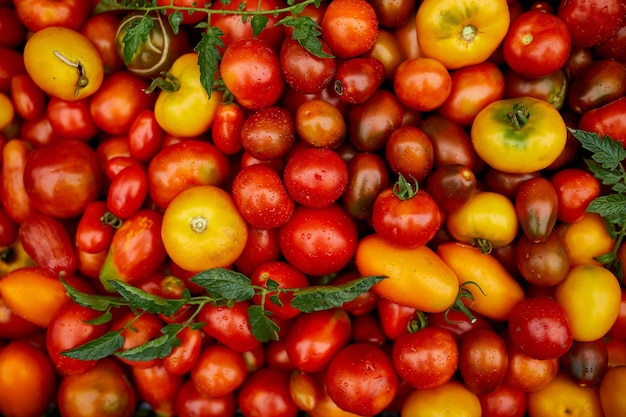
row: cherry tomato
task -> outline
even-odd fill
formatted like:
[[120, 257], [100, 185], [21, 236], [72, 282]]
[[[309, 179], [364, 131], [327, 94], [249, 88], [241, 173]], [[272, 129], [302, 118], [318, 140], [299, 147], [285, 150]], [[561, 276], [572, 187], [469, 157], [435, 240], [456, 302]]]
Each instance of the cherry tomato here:
[[176, 395], [175, 402], [175, 414], [180, 417], [191, 417], [199, 415], [207, 417], [215, 417], [230, 416], [235, 414], [237, 409], [236, 392], [220, 398], [208, 398], [200, 394], [196, 389], [191, 379], [187, 379], [181, 386]]
[[207, 304], [203, 307], [198, 315], [198, 321], [206, 323], [202, 329], [205, 334], [215, 339], [225, 345], [238, 352], [244, 352], [249, 351], [259, 346], [262, 343], [252, 335], [249, 324], [247, 310], [252, 303], [245, 301], [235, 303], [232, 307]]
[[462, 206], [470, 200], [475, 194], [477, 186], [477, 180], [475, 175], [467, 166], [460, 164], [449, 164], [441, 166], [430, 173], [426, 179], [425, 190], [433, 199], [439, 208], [444, 212], [449, 213], [454, 211]]
[[366, 52], [372, 47], [375, 42], [378, 30], [378, 22], [375, 10], [370, 3], [364, 0], [343, 0], [329, 4], [320, 23], [322, 39], [327, 43], [334, 55], [341, 58], [353, 58]]
[[599, 339], [594, 341], [582, 342], [574, 341], [571, 347], [560, 359], [561, 368], [575, 381], [582, 386], [597, 386], [602, 380], [608, 368], [608, 350], [606, 344], [603, 340]]
[[379, 89], [365, 102], [358, 105], [351, 106], [348, 112], [347, 123], [350, 128], [348, 131], [348, 140], [354, 147], [361, 151], [368, 151], [373, 152], [383, 148], [390, 134], [398, 127], [402, 125], [404, 111], [401, 103], [397, 97], [392, 93], [386, 90]]
[[121, 219], [126, 219], [137, 212], [143, 206], [148, 193], [148, 180], [146, 170], [144, 167], [138, 164], [134, 164], [124, 168], [113, 177], [109, 186], [107, 196], [107, 208], [113, 215]]
[[520, 236], [515, 243], [515, 261], [519, 272], [523, 278], [531, 284], [543, 287], [550, 287], [559, 284], [565, 277], [569, 271], [571, 265], [568, 247], [565, 241], [558, 231], [554, 230], [544, 242], [534, 243], [524, 236]]
[[[255, 269], [250, 276], [251, 283], [267, 288], [269, 279], [274, 282], [280, 287], [287, 288], [303, 288], [309, 285], [308, 278], [289, 264], [281, 261], [264, 262]], [[291, 306], [291, 301], [293, 298], [293, 293], [282, 293], [278, 294], [274, 291], [267, 293], [267, 297], [264, 301], [260, 296], [254, 296], [253, 301], [258, 304], [264, 302], [265, 310], [271, 312], [273, 316], [282, 319], [289, 319], [301, 314], [299, 310]], [[271, 297], [278, 296], [279, 303], [272, 302]]]
[[567, 375], [563, 373], [558, 373], [550, 382], [546, 387], [540, 390], [529, 393], [527, 397], [527, 412], [530, 417], [542, 417], [555, 416], [564, 417], [570, 415], [583, 415], [591, 417], [600, 417], [604, 415], [603, 413], [598, 390], [590, 387], [582, 387], [575, 382]]
[[[296, 417], [298, 410], [296, 405], [292, 400], [289, 388], [290, 374], [286, 371], [271, 367], [265, 367], [249, 375], [244, 382], [238, 392], [238, 404], [241, 411], [244, 415], [263, 417]], [[271, 397], [271, 401], [266, 400]]]
[[334, 90], [340, 101], [352, 105], [362, 103], [372, 96], [375, 91], [382, 85], [385, 77], [385, 69], [382, 62], [375, 58], [365, 57], [358, 57], [356, 58], [351, 58], [341, 62], [337, 65], [334, 77]]
[[200, 355], [198, 361], [191, 372], [191, 377], [197, 391], [203, 396], [217, 398], [226, 396], [238, 389], [246, 378], [247, 374], [246, 364], [241, 353], [222, 345], [212, 345], [205, 348]]
[[462, 337], [459, 349], [459, 368], [464, 384], [473, 392], [479, 395], [487, 394], [494, 391], [497, 387], [501, 385], [505, 378], [508, 365], [508, 354], [505, 342], [501, 336], [493, 330], [481, 329], [476, 329], [468, 332]]
[[407, 107], [423, 112], [431, 111], [436, 109], [442, 105], [448, 97], [452, 88], [452, 82], [451, 75], [443, 64], [436, 59], [421, 57], [408, 59], [400, 64], [396, 70], [393, 82], [393, 88], [399, 100]]

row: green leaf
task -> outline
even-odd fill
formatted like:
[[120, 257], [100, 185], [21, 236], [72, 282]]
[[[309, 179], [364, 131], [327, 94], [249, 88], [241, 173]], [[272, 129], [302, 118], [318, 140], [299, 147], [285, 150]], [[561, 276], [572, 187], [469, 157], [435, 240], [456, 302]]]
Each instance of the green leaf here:
[[294, 297], [291, 301], [292, 306], [302, 312], [308, 312], [324, 310], [342, 306], [346, 302], [351, 301], [361, 294], [367, 291], [376, 284], [387, 277], [381, 276], [369, 276], [350, 281], [341, 285], [313, 286], [297, 289], [294, 291]]
[[272, 340], [278, 340], [278, 332], [280, 329], [278, 325], [267, 316], [261, 306], [253, 304], [247, 309], [248, 317], [248, 321], [250, 326], [251, 332], [256, 339], [262, 342], [266, 342]]
[[592, 158], [606, 169], [614, 169], [618, 167], [621, 161], [623, 161], [626, 157], [626, 150], [620, 142], [614, 140], [608, 136], [602, 137], [598, 134], [594, 132], [588, 132], [576, 129], [570, 129], [575, 138], [581, 143], [582, 147], [586, 149], [592, 153]]
[[255, 290], [249, 278], [242, 274], [234, 271], [222, 268], [215, 268], [200, 273], [191, 278], [191, 281], [203, 287], [212, 298], [218, 300], [226, 300], [241, 301], [251, 299], [255, 294]]
[[220, 29], [214, 26], [209, 26], [206, 32], [202, 32], [202, 37], [194, 49], [198, 54], [198, 64], [200, 68], [200, 81], [210, 99], [212, 91], [214, 79], [219, 69], [219, 63], [221, 59], [221, 55], [218, 48], [224, 48], [225, 46], [221, 38], [224, 34]]
[[174, 34], [176, 35], [178, 34], [183, 20], [183, 16], [182, 12], [177, 10], [173, 12], [169, 15], [168, 20]]
[[104, 324], [110, 322], [112, 318], [113, 317], [111, 311], [107, 311], [95, 319], [83, 321], [87, 324], [94, 325], [94, 326]]
[[206, 324], [206, 322], [192, 322], [194, 323], [189, 323], [188, 326], [189, 327], [194, 330], [201, 330]]
[[585, 162], [590, 172], [605, 185], [613, 185], [618, 184], [624, 179], [622, 175], [614, 169], [605, 168], [597, 162], [591, 159], [585, 159]]
[[161, 333], [165, 335], [173, 336], [177, 335], [180, 331], [182, 331], [185, 326], [183, 324], [177, 323], [170, 323], [161, 329]]
[[98, 360], [111, 355], [123, 346], [124, 342], [124, 338], [121, 334], [123, 328], [115, 331], [111, 331], [98, 338], [88, 342], [78, 347], [62, 352], [61, 355], [80, 360]]
[[297, 16], [299, 17], [293, 16], [288, 16], [275, 23], [293, 27], [292, 39], [297, 40], [301, 46], [314, 55], [321, 58], [333, 58], [333, 56], [323, 51], [323, 46], [319, 38], [321, 34], [319, 27], [309, 16]]
[[94, 14], [104, 13], [104, 12], [120, 10], [124, 10], [124, 6], [123, 2], [121, 3], [116, 0], [100, 0], [94, 9]]
[[163, 358], [170, 354], [174, 347], [179, 346], [181, 342], [178, 337], [167, 334], [165, 334], [146, 343], [136, 347], [122, 351], [116, 353], [116, 356], [132, 361], [142, 361], [151, 360], [157, 358]]
[[129, 302], [132, 307], [152, 313], [157, 314], [171, 315], [178, 311], [185, 301], [181, 299], [169, 299], [152, 294], [131, 285], [125, 282], [117, 280], [112, 280], [108, 282], [121, 296]]
[[253, 32], [253, 37], [257, 37], [265, 28], [267, 24], [268, 20], [267, 16], [263, 15], [254, 15], [251, 20], [251, 25]]
[[64, 286], [67, 293], [74, 302], [82, 306], [90, 308], [97, 311], [107, 311], [112, 307], [116, 307], [120, 305], [120, 301], [124, 301], [120, 297], [89, 294], [84, 293], [71, 286], [61, 278], [61, 281]]
[[141, 44], [147, 42], [148, 37], [153, 27], [153, 19], [147, 15], [143, 15], [140, 19], [136, 19], [131, 22], [126, 29], [126, 32], [122, 41], [124, 46], [123, 49], [123, 53], [124, 63], [128, 66]]
[[603, 217], [608, 222], [614, 224], [623, 224], [626, 218], [626, 195], [622, 194], [607, 194], [609, 195], [600, 196], [593, 200], [589, 205], [586, 211], [596, 213]]
[[604, 265], [608, 265], [614, 262], [618, 259], [617, 254], [613, 252], [611, 252], [595, 257], [594, 259], [598, 262]]

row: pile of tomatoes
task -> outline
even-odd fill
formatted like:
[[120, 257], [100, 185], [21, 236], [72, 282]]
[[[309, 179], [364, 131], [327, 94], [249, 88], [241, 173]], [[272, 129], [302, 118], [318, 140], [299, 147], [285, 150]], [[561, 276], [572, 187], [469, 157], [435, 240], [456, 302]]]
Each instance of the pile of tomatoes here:
[[[0, 416], [13, 417], [52, 415], [75, 417], [154, 415], [162, 416], [335, 417], [386, 415], [482, 417], [625, 416], [626, 407], [626, 292], [623, 285], [626, 245], [591, 204], [609, 191], [585, 162], [593, 155], [573, 133], [592, 132], [626, 144], [626, 2], [618, 0], [523, 1], [519, 0], [339, 0], [297, 3], [278, 0], [220, 2], [176, 0], [146, 2], [67, 0], [0, 0]], [[68, 297], [66, 284], [89, 296], [115, 296], [118, 281], [166, 299], [203, 299], [208, 293], [190, 278], [217, 267], [244, 273], [256, 287], [291, 289], [344, 284], [366, 275], [386, 278], [339, 308], [304, 313], [290, 304], [289, 294], [194, 307], [190, 301], [173, 314], [143, 313], [127, 306], [99, 312]], [[165, 355], [133, 360], [118, 354], [90, 360], [71, 358], [63, 353], [108, 335], [124, 337], [121, 352], [151, 343], [179, 323], [180, 344]], [[257, 304], [278, 327], [278, 340], [259, 341], [247, 311]]]

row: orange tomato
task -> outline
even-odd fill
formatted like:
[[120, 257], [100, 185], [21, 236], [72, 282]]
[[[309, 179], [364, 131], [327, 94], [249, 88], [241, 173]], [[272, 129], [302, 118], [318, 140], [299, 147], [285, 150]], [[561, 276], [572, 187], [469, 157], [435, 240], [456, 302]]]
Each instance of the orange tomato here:
[[559, 372], [546, 387], [538, 391], [529, 393], [527, 397], [527, 412], [529, 417], [602, 417], [603, 415], [598, 388], [581, 387], [565, 374]]
[[387, 242], [377, 234], [371, 234], [360, 240], [356, 249], [355, 260], [359, 273], [363, 276], [385, 276], [389, 277], [374, 286], [373, 291], [385, 298], [399, 304], [427, 312], [441, 312], [446, 310], [455, 300], [458, 293], [458, 280], [454, 273], [427, 245], [412, 249], [398, 247]]
[[168, 255], [176, 264], [187, 271], [198, 272], [213, 268], [230, 266], [239, 256], [243, 252], [247, 239], [248, 231], [246, 223], [238, 211], [230, 195], [221, 188], [210, 185], [191, 187], [180, 193], [169, 203], [164, 212], [162, 226], [162, 240]]
[[573, 266], [583, 264], [587, 264], [602, 265], [593, 258], [612, 251], [615, 243], [609, 233], [602, 217], [596, 213], [586, 212], [582, 218], [572, 223], [561, 223], [558, 229], [564, 240], [569, 251], [570, 264]]
[[623, 416], [626, 409], [626, 396], [624, 396], [624, 392], [626, 392], [626, 366], [620, 366], [608, 369], [603, 378], [600, 384], [599, 390], [600, 400], [604, 413], [604, 417], [619, 417]]
[[403, 404], [401, 415], [404, 417], [442, 417], [446, 416], [465, 417], [481, 417], [481, 406], [477, 395], [472, 392], [463, 384], [455, 379], [435, 388], [419, 390], [415, 390], [410, 393]]
[[460, 284], [472, 282], [477, 285], [466, 284], [465, 288], [471, 292], [474, 298], [471, 309], [484, 316], [496, 320], [506, 321], [510, 312], [515, 305], [525, 297], [522, 287], [498, 260], [490, 254], [484, 254], [480, 249], [473, 246], [457, 242], [446, 242], [438, 246], [436, 252], [446, 265], [452, 269], [458, 278]]
[[447, 98], [450, 93], [452, 86], [451, 76], [447, 69], [438, 61], [434, 59], [421, 57], [404, 60], [396, 69], [393, 82], [394, 90], [398, 99], [409, 108], [424, 112], [433, 110], [439, 107]]

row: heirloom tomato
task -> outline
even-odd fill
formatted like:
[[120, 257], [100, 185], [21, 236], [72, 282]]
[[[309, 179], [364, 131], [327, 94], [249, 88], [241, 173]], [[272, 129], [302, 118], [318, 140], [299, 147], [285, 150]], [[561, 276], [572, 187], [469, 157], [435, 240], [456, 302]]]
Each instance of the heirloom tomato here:
[[427, 116], [418, 122], [418, 126], [426, 133], [431, 140], [434, 150], [434, 169], [447, 165], [454, 164], [461, 164], [476, 173], [483, 169], [484, 163], [480, 161], [472, 145], [469, 132], [459, 124], [444, 116], [438, 113], [432, 113]]
[[602, 380], [599, 389], [600, 400], [605, 417], [619, 417], [622, 412], [626, 409], [626, 402], [625, 397], [620, 394], [626, 387], [626, 367], [621, 366], [607, 370], [607, 371]]
[[589, 110], [601, 107], [609, 103], [622, 97], [626, 94], [626, 67], [623, 62], [618, 61], [611, 59], [599, 59], [592, 62], [584, 68], [572, 78], [568, 94], [568, 105], [572, 112], [581, 115]]
[[535, 243], [542, 242], [548, 238], [556, 224], [558, 207], [558, 197], [554, 186], [548, 179], [541, 177], [535, 177], [521, 183], [517, 191], [515, 199], [515, 208], [517, 216], [523, 232], [527, 239]]
[[574, 341], [570, 348], [560, 359], [560, 366], [569, 376], [582, 386], [596, 386], [600, 384], [608, 368], [609, 357], [607, 343], [601, 339], [585, 342]]
[[416, 17], [417, 36], [419, 47], [424, 56], [433, 58], [441, 62], [449, 69], [455, 69], [486, 61], [495, 51], [507, 33], [510, 21], [507, 0], [491, 0], [478, 3], [464, 0], [425, 0], [419, 6]]
[[[173, 135], [181, 137], [193, 137], [206, 132], [212, 124], [215, 116], [217, 105], [221, 100], [222, 94], [216, 91], [212, 91], [210, 98], [200, 81], [200, 68], [198, 62], [198, 54], [194, 51], [181, 56], [176, 59], [167, 73], [162, 84], [162, 89], [157, 97], [154, 109], [155, 118], [163, 130]], [[188, 117], [191, 113], [195, 117]]]
[[361, 103], [367, 100], [383, 83], [385, 76], [385, 70], [382, 62], [375, 58], [367, 57], [355, 57], [341, 62], [337, 65], [334, 77], [334, 90], [340, 101], [352, 105]]
[[586, 212], [582, 218], [573, 223], [563, 223], [558, 227], [558, 231], [562, 236], [567, 249], [571, 265], [589, 264], [602, 265], [596, 258], [611, 252], [615, 246], [615, 241], [608, 229], [604, 219], [599, 214], [591, 212]]
[[350, 106], [346, 120], [348, 127], [348, 140], [354, 147], [360, 151], [376, 151], [384, 147], [389, 136], [394, 130], [402, 125], [404, 112], [403, 106], [394, 93], [383, 89], [379, 89], [365, 102], [358, 105]]
[[531, 97], [514, 98], [498, 100], [488, 105], [479, 112], [475, 118], [471, 128], [471, 139], [477, 154], [490, 166], [503, 172], [518, 173], [530, 173], [547, 167], [559, 156], [565, 147], [567, 136], [566, 125], [558, 110], [545, 101]]
[[347, 162], [348, 174], [348, 183], [346, 189], [340, 199], [343, 206], [348, 214], [357, 219], [366, 219], [371, 216], [374, 202], [379, 192], [386, 188], [388, 184], [389, 176], [387, 166], [383, 158], [376, 153], [364, 152], [359, 152]]
[[573, 47], [589, 48], [607, 40], [620, 28], [626, 17], [626, 5], [623, 1], [617, 0], [595, 0], [591, 1], [577, 0], [567, 0], [559, 2], [557, 12], [557, 16], [564, 21], [571, 35], [571, 42]]
[[103, 82], [104, 72], [102, 60], [97, 50], [87, 37], [76, 31], [65, 27], [53, 26], [39, 30], [28, 39], [24, 47], [24, 64], [28, 73], [36, 84], [48, 94], [66, 100], [79, 100], [90, 96], [98, 90]]
[[346, 122], [340, 110], [335, 104], [320, 98], [315, 98], [303, 103], [298, 108], [295, 114], [295, 125], [296, 131], [301, 141], [311, 146], [335, 149], [342, 144], [347, 134], [347, 129]]
[[402, 126], [393, 130], [387, 139], [385, 147], [385, 158], [390, 169], [394, 172], [407, 178], [411, 178], [413, 181], [422, 182], [430, 172], [434, 165], [434, 146], [428, 135], [418, 127], [409, 125], [407, 126]]
[[544, 287], [551, 287], [561, 282], [569, 271], [571, 265], [568, 247], [563, 238], [557, 230], [553, 230], [543, 242], [532, 242], [525, 236], [520, 236], [515, 243], [515, 261], [518, 271], [525, 280], [534, 285]]
[[231, 196], [223, 189], [210, 185], [192, 187], [180, 193], [167, 205], [163, 217], [161, 236], [167, 253], [171, 259], [183, 269], [194, 272], [199, 272], [207, 269], [230, 266], [240, 256], [246, 243], [247, 237], [247, 226], [245, 221], [239, 213]]
[[362, 276], [378, 275], [388, 277], [372, 287], [374, 291], [382, 297], [403, 305], [427, 312], [440, 312], [444, 311], [453, 304], [457, 296], [459, 282], [454, 272], [428, 246], [422, 246], [415, 248], [405, 248], [389, 243], [379, 235], [374, 233], [362, 238], [358, 243], [355, 257], [356, 265]]
[[444, 212], [449, 213], [461, 207], [473, 197], [476, 191], [477, 185], [477, 181], [474, 173], [467, 167], [461, 164], [447, 164], [436, 169], [427, 176], [425, 190], [435, 201], [438, 207]]
[[468, 389], [462, 382], [453, 379], [437, 387], [423, 390], [418, 389], [411, 392], [402, 405], [402, 417], [439, 417], [447, 415], [458, 417], [477, 417], [482, 416], [481, 407], [478, 396]]

